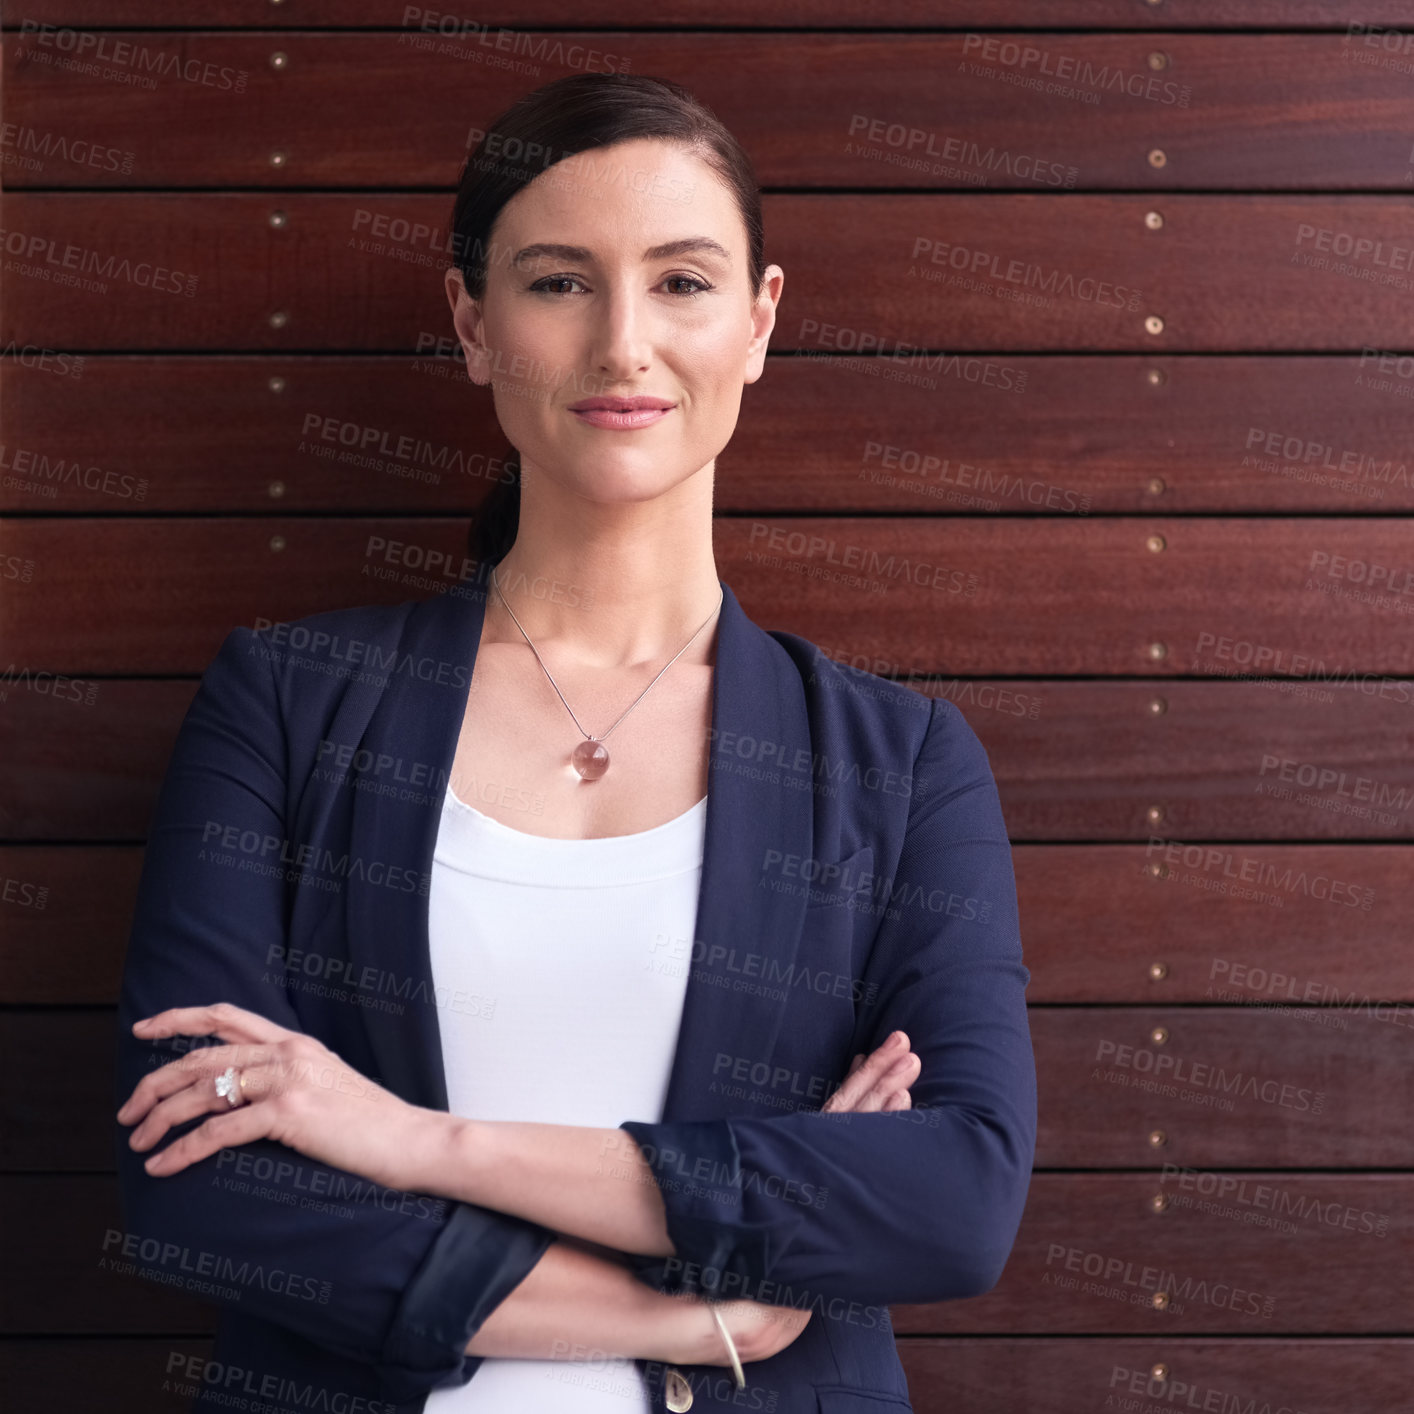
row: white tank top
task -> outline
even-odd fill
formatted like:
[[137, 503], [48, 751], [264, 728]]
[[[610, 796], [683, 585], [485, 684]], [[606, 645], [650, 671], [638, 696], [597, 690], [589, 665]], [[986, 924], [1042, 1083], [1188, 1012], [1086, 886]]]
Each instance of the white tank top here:
[[[680, 1026], [698, 905], [706, 821], [706, 797], [670, 822], [640, 833], [588, 840], [546, 838], [506, 826], [458, 798], [448, 786], [440, 819], [429, 892], [429, 944], [450, 1112], [468, 1117], [615, 1128], [625, 1119], [660, 1121]], [[651, 1407], [633, 1359], [604, 1356], [586, 1360], [534, 1360], [486, 1357], [466, 1385], [429, 1393], [425, 1414], [649, 1414]]]

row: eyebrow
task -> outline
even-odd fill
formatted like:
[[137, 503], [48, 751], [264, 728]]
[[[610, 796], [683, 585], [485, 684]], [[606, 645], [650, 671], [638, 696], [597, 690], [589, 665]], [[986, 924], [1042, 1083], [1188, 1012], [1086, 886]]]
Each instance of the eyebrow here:
[[[730, 253], [716, 241], [707, 237], [698, 236], [683, 238], [650, 248], [644, 252], [643, 260], [647, 262], [693, 253], [715, 256], [726, 262], [730, 262]], [[594, 263], [594, 255], [586, 248], [568, 244], [550, 243], [536, 243], [518, 250], [512, 260], [515, 265], [537, 257], [542, 257], [586, 264]]]

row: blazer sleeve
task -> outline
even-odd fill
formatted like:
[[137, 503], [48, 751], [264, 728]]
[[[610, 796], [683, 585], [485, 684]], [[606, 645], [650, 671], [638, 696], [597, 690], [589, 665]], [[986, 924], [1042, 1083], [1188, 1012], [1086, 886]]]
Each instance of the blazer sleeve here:
[[[387, 1190], [265, 1138], [239, 1147], [247, 1172], [295, 1174], [271, 1197], [238, 1193], [230, 1155], [214, 1154], [172, 1175], [151, 1177], [127, 1142], [131, 1129], [113, 1121], [124, 1230], [112, 1255], [133, 1261], [140, 1273], [277, 1324], [334, 1353], [372, 1365], [395, 1401], [468, 1381], [481, 1361], [463, 1349], [491, 1312], [527, 1276], [555, 1235], [548, 1228], [472, 1205]], [[284, 839], [287, 743], [265, 640], [250, 628], [230, 632], [203, 678], [177, 737], [151, 823], [123, 975], [118, 1012], [115, 1110], [148, 1071], [209, 1038], [144, 1042], [132, 1036], [133, 1021], [170, 1007], [228, 1001], [293, 1030], [302, 1030], [278, 971], [266, 972], [267, 947], [286, 938], [285, 884], [279, 869], [247, 870], [207, 858], [209, 823]], [[172, 1127], [173, 1139], [205, 1121], [204, 1115]]]
[[[1024, 993], [1030, 974], [1023, 964], [1010, 845], [986, 751], [958, 708], [936, 697], [914, 770], [914, 791], [889, 906], [878, 928], [863, 979], [878, 986], [858, 1051], [870, 1052], [895, 1029], [904, 1029], [922, 1064], [909, 1111], [835, 1115], [816, 1110], [702, 1121], [624, 1122], [660, 1187], [675, 1256], [631, 1259], [637, 1276], [664, 1291], [699, 1292], [794, 1306], [819, 1296], [887, 1304], [931, 1302], [983, 1294], [998, 1282], [1015, 1239], [1029, 1187], [1036, 1133], [1036, 1075]], [[850, 1057], [836, 1058], [841, 1077]]]

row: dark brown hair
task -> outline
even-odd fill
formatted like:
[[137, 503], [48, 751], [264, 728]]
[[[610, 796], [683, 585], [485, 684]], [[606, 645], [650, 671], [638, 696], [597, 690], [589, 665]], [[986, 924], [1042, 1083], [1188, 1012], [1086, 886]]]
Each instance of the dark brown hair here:
[[[467, 158], [461, 174], [451, 222], [453, 258], [471, 298], [484, 298], [488, 259], [492, 257], [492, 228], [501, 210], [515, 194], [556, 163], [577, 153], [634, 139], [653, 138], [672, 140], [690, 146], [721, 178], [736, 199], [746, 230], [750, 289], [754, 298], [764, 281], [764, 238], [759, 189], [750, 157], [722, 122], [684, 87], [666, 78], [616, 73], [594, 73], [561, 77], [523, 96], [497, 118]], [[519, 519], [520, 471], [518, 457], [506, 463], [506, 474], [486, 496], [473, 519], [468, 537], [469, 554], [477, 561], [493, 564], [503, 558], [515, 541]]]

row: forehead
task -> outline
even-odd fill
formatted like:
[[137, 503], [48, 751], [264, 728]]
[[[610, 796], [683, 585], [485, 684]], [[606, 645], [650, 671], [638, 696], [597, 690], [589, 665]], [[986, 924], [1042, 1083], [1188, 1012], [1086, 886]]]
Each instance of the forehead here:
[[[509, 201], [498, 218], [497, 235], [513, 253], [532, 242], [579, 247], [592, 258], [636, 261], [649, 258], [648, 251], [689, 237], [706, 236], [726, 249], [733, 264], [742, 260], [745, 232], [732, 192], [703, 159], [679, 144], [660, 140], [636, 140], [585, 151], [547, 168]], [[702, 251], [701, 258], [711, 258], [711, 251]]]

